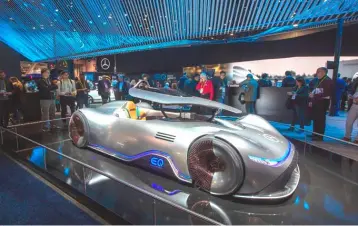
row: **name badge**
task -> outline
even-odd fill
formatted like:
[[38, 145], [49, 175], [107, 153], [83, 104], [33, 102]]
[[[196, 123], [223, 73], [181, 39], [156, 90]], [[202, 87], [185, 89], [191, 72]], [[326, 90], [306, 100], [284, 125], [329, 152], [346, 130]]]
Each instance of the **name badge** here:
[[295, 100], [296, 96], [296, 94], [293, 94], [291, 98], [293, 100]]
[[200, 91], [201, 95], [203, 92], [203, 88], [201, 88]]

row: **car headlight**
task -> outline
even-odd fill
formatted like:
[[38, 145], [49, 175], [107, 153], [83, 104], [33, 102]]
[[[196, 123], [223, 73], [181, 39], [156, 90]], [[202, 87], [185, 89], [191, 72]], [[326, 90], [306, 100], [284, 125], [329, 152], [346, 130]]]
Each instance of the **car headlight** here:
[[275, 159], [266, 158], [249, 155], [249, 159], [257, 163], [258, 163], [270, 166], [275, 167], [279, 166], [286, 161], [292, 151], [294, 151], [294, 147], [289, 141], [288, 146], [288, 147], [283, 156], [279, 158]]

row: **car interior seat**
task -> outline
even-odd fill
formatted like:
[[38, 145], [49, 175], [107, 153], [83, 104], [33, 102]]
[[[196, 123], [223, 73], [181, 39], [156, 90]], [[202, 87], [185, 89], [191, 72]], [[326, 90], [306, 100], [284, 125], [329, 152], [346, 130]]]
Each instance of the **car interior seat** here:
[[125, 104], [125, 108], [128, 113], [129, 117], [129, 118], [137, 120], [146, 120], [146, 114], [142, 111], [136, 105], [133, 101], [129, 101]]

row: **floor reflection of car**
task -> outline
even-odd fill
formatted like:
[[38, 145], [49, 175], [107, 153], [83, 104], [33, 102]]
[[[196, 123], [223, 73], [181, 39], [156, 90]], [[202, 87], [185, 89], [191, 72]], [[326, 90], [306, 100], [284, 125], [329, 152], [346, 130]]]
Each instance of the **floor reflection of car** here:
[[[89, 102], [90, 104], [94, 103], [97, 103], [102, 102], [101, 96], [98, 94], [98, 90], [91, 90], [88, 95], [89, 95]], [[111, 90], [110, 95], [110, 101], [116, 100], [115, 99], [115, 98], [113, 90]]]

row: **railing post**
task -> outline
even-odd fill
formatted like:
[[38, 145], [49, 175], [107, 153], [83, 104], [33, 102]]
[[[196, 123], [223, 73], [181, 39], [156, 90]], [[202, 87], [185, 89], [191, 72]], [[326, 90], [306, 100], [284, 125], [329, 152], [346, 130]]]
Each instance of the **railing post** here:
[[15, 127], [16, 141], [16, 151], [19, 151], [19, 147], [18, 136], [17, 127]]
[[153, 199], [153, 225], [157, 225], [157, 221], [156, 210], [156, 201], [157, 200]]
[[44, 160], [43, 158], [44, 164], [44, 170], [48, 171], [47, 170], [47, 164], [46, 157], [47, 149], [43, 147], [43, 156]]
[[3, 129], [4, 128], [0, 127], [1, 141], [1, 145], [3, 145]]
[[86, 175], [85, 168], [82, 164], [83, 176], [83, 181], [84, 189], [84, 193], [87, 194], [86, 187]]

